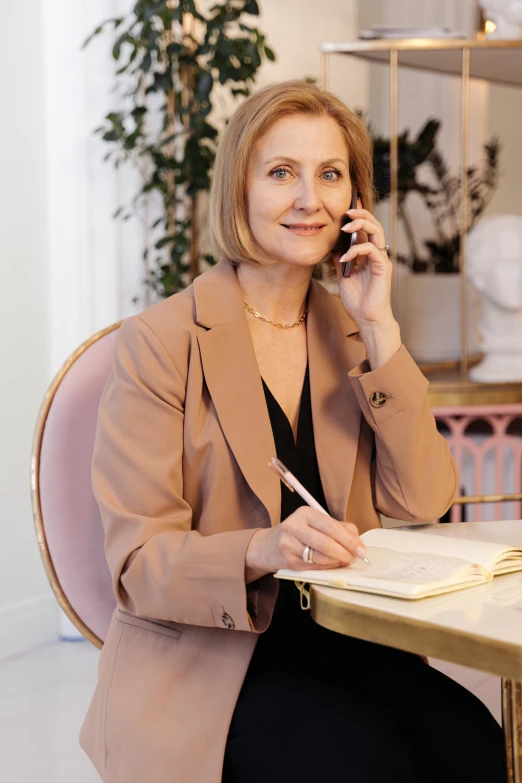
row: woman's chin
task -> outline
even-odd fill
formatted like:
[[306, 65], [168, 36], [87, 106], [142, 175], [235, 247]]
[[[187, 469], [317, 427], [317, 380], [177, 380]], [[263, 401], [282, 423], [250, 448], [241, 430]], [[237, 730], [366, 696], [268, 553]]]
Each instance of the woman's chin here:
[[329, 252], [328, 250], [322, 252], [288, 253], [283, 254], [279, 253], [277, 258], [278, 262], [301, 268], [306, 267], [306, 268], [311, 267], [312, 268], [317, 264], [322, 261], [328, 256]]

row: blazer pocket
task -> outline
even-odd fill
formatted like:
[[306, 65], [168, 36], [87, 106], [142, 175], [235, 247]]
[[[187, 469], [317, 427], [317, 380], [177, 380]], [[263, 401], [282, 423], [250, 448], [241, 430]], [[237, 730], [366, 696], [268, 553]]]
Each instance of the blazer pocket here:
[[116, 619], [121, 623], [134, 626], [140, 628], [173, 638], [178, 639], [182, 636], [183, 631], [170, 625], [158, 620], [143, 619], [121, 609], [118, 609]]

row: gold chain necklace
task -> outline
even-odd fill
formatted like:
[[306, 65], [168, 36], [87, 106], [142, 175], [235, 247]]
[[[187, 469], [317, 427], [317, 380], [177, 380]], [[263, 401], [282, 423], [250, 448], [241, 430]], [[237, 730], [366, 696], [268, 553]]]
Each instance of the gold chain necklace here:
[[278, 323], [266, 318], [256, 311], [247, 303], [243, 299], [243, 303], [245, 307], [253, 316], [270, 324], [278, 328], [287, 329], [293, 328], [300, 325], [305, 319], [307, 314], [307, 308], [305, 307], [303, 314], [300, 319], [296, 322], [291, 324], [286, 324]]

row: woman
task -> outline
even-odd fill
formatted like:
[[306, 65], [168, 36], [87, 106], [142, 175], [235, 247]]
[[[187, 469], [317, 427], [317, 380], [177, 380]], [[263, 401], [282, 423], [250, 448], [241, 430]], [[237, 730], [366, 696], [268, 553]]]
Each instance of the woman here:
[[[379, 781], [501, 781], [504, 774], [501, 730], [486, 709], [468, 693], [414, 656], [319, 629], [299, 606], [299, 594], [291, 582], [280, 586], [272, 574], [280, 568], [334, 568], [365, 554], [360, 533], [380, 525], [378, 513], [413, 521], [435, 519], [448, 509], [457, 485], [456, 471], [445, 442], [439, 435], [425, 398], [427, 383], [402, 345], [390, 304], [391, 267], [381, 226], [372, 215], [371, 143], [362, 122], [335, 97], [301, 81], [261, 89], [241, 105], [226, 128], [216, 160], [210, 210], [217, 265], [184, 291], [125, 321], [118, 335], [113, 368], [100, 405], [92, 481], [105, 528], [106, 554], [118, 602], [100, 659], [98, 684], [82, 729], [81, 742], [106, 783], [228, 783], [295, 780], [304, 783], [330, 777], [355, 783]], [[350, 278], [340, 277], [340, 258], [335, 257], [341, 298], [333, 297], [311, 277], [315, 264], [331, 255], [354, 190], [360, 195], [348, 232], [357, 231], [359, 242], [343, 259], [354, 261]], [[301, 504], [266, 466], [276, 453], [329, 511], [329, 517]]]

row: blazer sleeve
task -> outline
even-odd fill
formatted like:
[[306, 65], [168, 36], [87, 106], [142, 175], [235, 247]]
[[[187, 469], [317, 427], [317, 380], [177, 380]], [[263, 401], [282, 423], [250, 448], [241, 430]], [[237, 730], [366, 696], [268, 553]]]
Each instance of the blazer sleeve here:
[[[459, 474], [447, 443], [437, 430], [435, 420], [426, 398], [428, 383], [405, 347], [401, 346], [400, 350], [386, 363], [372, 372], [367, 359], [352, 370], [349, 376], [364, 417], [375, 433], [376, 455], [375, 488], [375, 507], [387, 517], [409, 521], [432, 521], [441, 517], [449, 509], [458, 486]], [[385, 402], [380, 408], [370, 404], [380, 392], [385, 395]]]
[[243, 529], [204, 536], [192, 528], [192, 510], [183, 497], [182, 457], [185, 383], [159, 338], [138, 315], [125, 320], [116, 338], [113, 367], [100, 402], [92, 465], [92, 486], [100, 510], [105, 533], [105, 552], [116, 596], [121, 605], [135, 615], [188, 624], [260, 632], [268, 626], [276, 588], [272, 577], [268, 576], [251, 585], [245, 584], [245, 561], [248, 545], [257, 528]]

